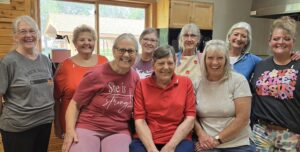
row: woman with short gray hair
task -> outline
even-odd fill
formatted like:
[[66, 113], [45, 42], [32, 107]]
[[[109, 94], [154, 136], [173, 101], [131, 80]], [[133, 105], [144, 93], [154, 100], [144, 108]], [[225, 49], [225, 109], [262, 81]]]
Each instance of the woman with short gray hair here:
[[[53, 89], [52, 68], [51, 63], [47, 57], [41, 54], [37, 47], [40, 36], [40, 34], [37, 23], [30, 16], [20, 16], [13, 22], [13, 35], [15, 42], [15, 48], [4, 57], [0, 64], [0, 130], [2, 137], [3, 144], [5, 152], [47, 152], [51, 128], [51, 124], [54, 118], [54, 106]], [[2, 96], [5, 102], [2, 104]]]
[[[134, 115], [136, 130], [137, 134], [134, 135], [134, 139], [130, 145], [130, 151], [135, 152], [194, 152], [193, 144], [190, 133], [194, 125], [195, 113], [195, 96], [191, 80], [187, 77], [183, 76], [179, 76], [174, 73], [176, 59], [174, 50], [172, 46], [167, 45], [159, 47], [154, 51], [153, 58], [153, 64], [152, 66], [154, 71], [151, 76], [140, 81], [137, 86], [135, 93], [134, 104]], [[173, 112], [175, 108], [177, 112]]]

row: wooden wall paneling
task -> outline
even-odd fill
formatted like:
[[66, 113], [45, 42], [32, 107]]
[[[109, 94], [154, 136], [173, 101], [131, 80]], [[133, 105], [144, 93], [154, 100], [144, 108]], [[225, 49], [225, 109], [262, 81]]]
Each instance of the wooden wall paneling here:
[[13, 38], [10, 36], [0, 36], [0, 45], [13, 44], [12, 41], [13, 43]]
[[[11, 0], [11, 3], [9, 4], [0, 4], [0, 58], [1, 58], [10, 51], [13, 47], [14, 43], [13, 38], [12, 23], [15, 19], [17, 17], [23, 15], [30, 15], [30, 13], [29, 13], [32, 7], [29, 5], [31, 5], [30, 0]], [[1, 148], [1, 144], [0, 146]]]

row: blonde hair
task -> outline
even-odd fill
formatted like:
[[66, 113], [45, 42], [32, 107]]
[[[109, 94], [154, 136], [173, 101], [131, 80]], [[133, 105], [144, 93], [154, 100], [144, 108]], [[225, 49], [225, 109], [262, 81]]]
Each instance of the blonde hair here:
[[95, 30], [91, 27], [87, 25], [83, 24], [84, 25], [77, 26], [73, 31], [73, 38], [72, 40], [74, 44], [75, 44], [75, 43], [77, 40], [80, 34], [84, 32], [89, 32], [91, 35], [94, 41], [96, 40], [96, 34]]
[[207, 42], [202, 55], [201, 57], [200, 64], [201, 78], [207, 80], [208, 72], [207, 74], [206, 61], [206, 57], [208, 52], [219, 52], [223, 54], [224, 54], [225, 59], [224, 74], [223, 78], [220, 80], [224, 80], [228, 79], [231, 74], [232, 69], [230, 64], [229, 57], [228, 44], [226, 43], [222, 40], [211, 40]]
[[273, 21], [273, 22], [270, 29], [270, 34], [269, 38], [270, 40], [275, 29], [282, 29], [286, 31], [293, 39], [295, 42], [296, 38], [295, 36], [296, 34], [296, 21], [288, 16], [284, 16], [280, 18]]
[[191, 33], [196, 35], [198, 39], [199, 42], [201, 38], [200, 31], [199, 27], [196, 24], [192, 23], [188, 23], [190, 24], [185, 24], [182, 28], [178, 38], [179, 48], [182, 51], [184, 51], [184, 43], [183, 38], [184, 34], [187, 34], [188, 32], [192, 32]]

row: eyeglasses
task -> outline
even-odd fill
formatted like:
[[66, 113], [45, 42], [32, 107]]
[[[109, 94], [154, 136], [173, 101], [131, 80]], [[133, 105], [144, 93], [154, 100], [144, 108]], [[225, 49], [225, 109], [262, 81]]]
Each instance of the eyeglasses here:
[[132, 49], [128, 48], [130, 49], [122, 48], [116, 48], [119, 54], [123, 54], [122, 55], [126, 52], [128, 52], [129, 55], [134, 55], [136, 52], [136, 50]]
[[156, 43], [158, 41], [155, 39], [143, 38], [142, 40], [153, 43]]
[[35, 35], [36, 33], [36, 31], [32, 29], [28, 30], [20, 30], [16, 33], [23, 36], [24, 36], [28, 33], [31, 35]]
[[198, 36], [194, 34], [184, 34], [183, 37], [186, 38], [191, 37], [192, 38], [196, 38]]

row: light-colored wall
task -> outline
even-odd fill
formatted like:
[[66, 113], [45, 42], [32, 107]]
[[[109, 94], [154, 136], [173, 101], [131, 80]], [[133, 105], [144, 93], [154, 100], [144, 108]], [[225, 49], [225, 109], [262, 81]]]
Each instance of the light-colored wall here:
[[[252, 31], [253, 43], [252, 47], [251, 52], [260, 55], [267, 55], [271, 53], [268, 50], [268, 43], [269, 29], [273, 19], [255, 18], [249, 16], [250, 11], [252, 3], [252, 0], [195, 0], [197, 1], [206, 2], [210, 2], [214, 4], [214, 8], [213, 31], [213, 39], [220, 39], [225, 40], [227, 32], [232, 25], [238, 22], [243, 21], [248, 22], [252, 27]], [[300, 32], [295, 36], [299, 39], [295, 47], [298, 50], [300, 50]], [[298, 27], [297, 31], [300, 31], [300, 24], [298, 21]]]

